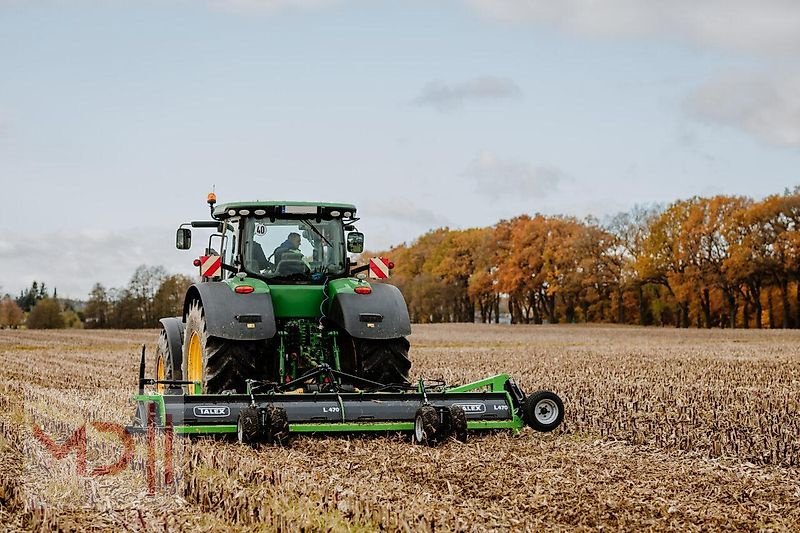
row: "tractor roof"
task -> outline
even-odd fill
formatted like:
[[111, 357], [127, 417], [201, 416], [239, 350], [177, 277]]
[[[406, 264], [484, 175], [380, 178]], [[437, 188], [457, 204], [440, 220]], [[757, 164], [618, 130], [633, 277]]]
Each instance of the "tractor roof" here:
[[223, 219], [237, 215], [273, 216], [294, 218], [300, 216], [319, 216], [350, 219], [355, 216], [356, 208], [353, 204], [318, 202], [276, 201], [252, 201], [250, 202], [233, 202], [217, 205], [213, 211], [213, 219]]

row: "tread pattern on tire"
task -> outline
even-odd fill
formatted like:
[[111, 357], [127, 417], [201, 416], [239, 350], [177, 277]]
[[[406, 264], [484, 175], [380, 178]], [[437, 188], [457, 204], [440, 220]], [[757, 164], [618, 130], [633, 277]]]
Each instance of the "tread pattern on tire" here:
[[284, 447], [289, 445], [290, 437], [288, 418], [286, 410], [280, 407], [270, 406], [267, 410], [267, 428], [268, 438], [271, 443], [275, 445]]
[[240, 442], [248, 444], [255, 444], [260, 440], [261, 430], [259, 423], [259, 415], [257, 409], [251, 407], [247, 407], [240, 410], [238, 423], [241, 428], [241, 435]]
[[163, 358], [164, 362], [165, 378], [168, 380], [173, 379], [173, 367], [169, 351], [169, 347], [165, 330], [162, 328], [160, 332], [156, 347], [156, 356], [153, 371], [153, 375], [157, 377], [157, 367], [159, 358]]
[[450, 419], [449, 417], [450, 433], [456, 440], [463, 443], [467, 441], [468, 437], [468, 430], [466, 413], [463, 408], [457, 405], [451, 405], [449, 408]]
[[384, 384], [408, 384], [411, 364], [408, 354], [410, 344], [405, 337], [385, 340], [354, 339], [361, 363], [363, 377], [372, 381]]
[[246, 392], [246, 379], [266, 379], [264, 349], [263, 342], [227, 340], [208, 335], [202, 305], [196, 300], [190, 307], [186, 320], [183, 360], [187, 361], [183, 370], [184, 379], [188, 379], [188, 348], [193, 332], [197, 332], [200, 337], [203, 354], [204, 378], [204, 393], [217, 394], [227, 390], [234, 390], [240, 393]]
[[[183, 379], [179, 368], [175, 368], [175, 361], [170, 351], [169, 345], [166, 332], [162, 327], [157, 341], [155, 367], [152, 374], [156, 375], [157, 364], [159, 357], [163, 357], [164, 361], [165, 380], [174, 380]], [[164, 389], [164, 394], [181, 394], [182, 390], [180, 386], [166, 386]]]
[[414, 434], [414, 440], [419, 444], [426, 444], [431, 446], [437, 444], [437, 437], [440, 437], [442, 427], [441, 424], [439, 414], [435, 407], [428, 405], [424, 405], [418, 409], [415, 415], [415, 426], [417, 418], [421, 418], [424, 435], [421, 441]]

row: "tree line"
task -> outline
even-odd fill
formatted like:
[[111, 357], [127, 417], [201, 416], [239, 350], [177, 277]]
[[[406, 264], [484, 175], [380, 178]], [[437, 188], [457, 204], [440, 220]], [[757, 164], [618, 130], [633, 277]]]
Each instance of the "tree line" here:
[[0, 302], [0, 327], [17, 328], [23, 326], [32, 329], [87, 328], [111, 328], [128, 329], [157, 327], [159, 318], [182, 314], [183, 298], [187, 289], [194, 281], [191, 277], [180, 274], [169, 275], [163, 267], [142, 265], [136, 269], [127, 287], [108, 289], [98, 282], [94, 285], [86, 302], [77, 302], [58, 298], [56, 290], [50, 295], [44, 283], [35, 281], [15, 299], [7, 295]]
[[428, 232], [409, 245], [403, 244], [383, 253], [395, 262], [392, 281], [405, 295], [413, 322], [498, 322], [502, 314], [513, 323], [559, 323], [592, 322], [687, 327], [800, 328], [800, 187], [759, 201], [741, 196], [694, 197], [665, 206], [639, 207], [606, 219], [603, 223], [592, 217], [582, 220], [566, 216], [524, 215], [500, 222], [491, 227], [456, 230], [441, 228]]
[[[459, 230], [440, 228], [428, 232], [412, 243], [400, 245], [382, 253], [396, 264], [391, 281], [403, 291], [413, 322], [499, 322], [502, 318], [514, 323], [565, 323], [590, 322], [688, 327], [800, 328], [800, 187], [758, 201], [742, 196], [695, 197], [663, 206], [637, 207], [602, 221], [562, 216], [522, 215], [488, 227]], [[162, 267], [139, 266], [126, 287], [108, 289], [97, 282], [84, 306], [59, 299], [55, 290], [51, 298], [45, 286], [36, 282], [16, 299], [7, 296], [0, 301], [0, 327], [156, 328], [160, 317], [181, 315], [184, 292], [193, 281], [188, 275], [169, 275]]]
[[15, 329], [24, 326], [33, 329], [45, 329], [71, 327], [81, 327], [81, 319], [75, 308], [73, 300], [59, 300], [56, 288], [51, 297], [45, 284], [34, 280], [30, 287], [22, 291], [16, 299], [7, 294], [0, 300], [0, 328], [11, 328]]
[[100, 283], [95, 284], [89, 295], [84, 311], [86, 328], [107, 328], [128, 329], [157, 327], [159, 318], [171, 316], [180, 316], [183, 311], [183, 300], [188, 287], [196, 280], [183, 274], [168, 275], [162, 266], [153, 267], [142, 265], [136, 269], [127, 287], [120, 289], [107, 289]]

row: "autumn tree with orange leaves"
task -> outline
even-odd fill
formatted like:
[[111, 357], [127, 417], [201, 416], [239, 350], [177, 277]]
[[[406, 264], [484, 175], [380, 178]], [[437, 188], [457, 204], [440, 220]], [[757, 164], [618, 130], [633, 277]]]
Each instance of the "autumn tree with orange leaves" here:
[[591, 217], [584, 220], [563, 216], [523, 215], [496, 223], [493, 227], [458, 230], [443, 228], [430, 231], [411, 244], [398, 246], [382, 254], [390, 256], [397, 265], [392, 282], [400, 287], [407, 300], [412, 320], [419, 322], [480, 322], [545, 323], [602, 322], [625, 324], [712, 327], [800, 327], [800, 188], [757, 201], [736, 196], [695, 197], [674, 202], [662, 209], [638, 207], [610, 218], [605, 224]]

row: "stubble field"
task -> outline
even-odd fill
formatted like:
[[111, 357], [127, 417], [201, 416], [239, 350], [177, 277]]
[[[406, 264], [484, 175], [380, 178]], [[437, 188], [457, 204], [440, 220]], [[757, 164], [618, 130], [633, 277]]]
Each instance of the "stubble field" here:
[[[125, 469], [114, 475], [91, 475], [92, 467], [116, 461], [123, 449], [115, 435], [92, 429], [90, 422], [127, 423], [133, 410], [128, 398], [135, 392], [139, 347], [144, 342], [153, 354], [155, 331], [0, 331], [0, 522], [4, 529], [177, 531], [182, 530], [409, 530], [673, 529], [682, 531], [706, 529], [797, 530], [800, 519], [800, 331], [709, 331], [604, 327], [437, 325], [413, 327], [412, 346], [413, 374], [459, 383], [506, 371], [528, 392], [544, 387], [558, 392], [566, 402], [565, 424], [554, 433], [543, 435], [527, 429], [517, 435], [504, 432], [476, 435], [467, 443], [449, 442], [437, 448], [418, 447], [399, 435], [364, 438], [296, 438], [290, 448], [250, 448], [222, 441], [181, 439], [176, 445], [174, 485], [165, 485], [160, 477], [154, 495], [148, 494], [143, 443]], [[87, 475], [76, 473], [75, 453], [59, 461], [32, 435], [35, 423], [58, 442], [87, 423]]]

